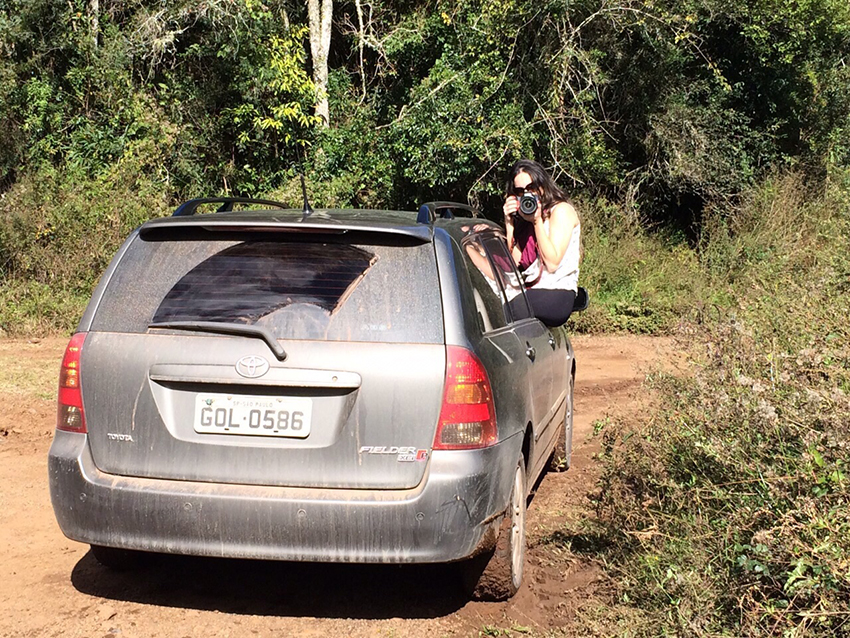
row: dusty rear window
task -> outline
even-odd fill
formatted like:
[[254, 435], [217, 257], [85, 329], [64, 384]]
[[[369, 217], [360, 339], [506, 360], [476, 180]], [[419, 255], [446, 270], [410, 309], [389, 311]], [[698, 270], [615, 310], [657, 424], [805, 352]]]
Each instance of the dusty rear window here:
[[146, 332], [151, 323], [182, 321], [217, 322], [267, 326], [278, 339], [436, 343], [443, 342], [443, 324], [433, 244], [406, 246], [358, 246], [342, 243], [243, 241], [146, 241], [136, 238], [110, 281], [93, 320], [92, 330], [126, 332]]
[[153, 322], [205, 320], [223, 322], [254, 323], [272, 313], [293, 304], [312, 304], [332, 314], [339, 308], [378, 258], [374, 253], [350, 245], [285, 244], [269, 242], [239, 243], [209, 257], [192, 269], [168, 291], [154, 315]]

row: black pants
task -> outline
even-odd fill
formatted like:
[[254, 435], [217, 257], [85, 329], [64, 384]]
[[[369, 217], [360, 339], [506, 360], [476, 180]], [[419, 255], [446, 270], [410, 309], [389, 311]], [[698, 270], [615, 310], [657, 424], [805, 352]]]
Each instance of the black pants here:
[[533, 315], [549, 327], [554, 327], [562, 325], [567, 321], [572, 311], [576, 297], [576, 292], [571, 290], [552, 290], [528, 288], [526, 293]]

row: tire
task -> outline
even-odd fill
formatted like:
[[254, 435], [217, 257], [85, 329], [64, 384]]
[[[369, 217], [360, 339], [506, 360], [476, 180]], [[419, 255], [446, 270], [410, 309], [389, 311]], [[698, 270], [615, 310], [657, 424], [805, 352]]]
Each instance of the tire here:
[[502, 519], [495, 548], [492, 552], [469, 560], [465, 566], [465, 580], [468, 588], [471, 584], [471, 596], [478, 600], [503, 601], [514, 595], [521, 585], [526, 553], [526, 486], [527, 480], [524, 460], [521, 457], [514, 471], [513, 485], [507, 509]]
[[132, 550], [96, 545], [90, 545], [91, 552], [96, 560], [102, 565], [114, 571], [129, 571], [139, 568], [144, 563], [144, 553]]
[[571, 466], [571, 459], [573, 444], [573, 429], [574, 403], [573, 399], [574, 393], [574, 375], [570, 375], [569, 394], [567, 401], [567, 408], [563, 427], [557, 436], [556, 442], [554, 448], [550, 461], [549, 470], [557, 472], [563, 472], [568, 470]]

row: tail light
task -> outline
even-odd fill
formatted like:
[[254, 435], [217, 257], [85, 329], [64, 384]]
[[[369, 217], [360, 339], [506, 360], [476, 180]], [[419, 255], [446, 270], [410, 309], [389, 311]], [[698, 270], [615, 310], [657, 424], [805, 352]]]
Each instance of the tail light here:
[[473, 449], [491, 446], [497, 442], [497, 434], [494, 405], [491, 388], [487, 374], [480, 361], [467, 349], [448, 345], [446, 378], [442, 408], [433, 447], [435, 449]]
[[66, 349], [60, 372], [58, 398], [57, 429], [67, 431], [83, 433], [87, 432], [81, 393], [81, 383], [80, 364], [82, 348], [87, 334], [83, 332], [74, 334]]

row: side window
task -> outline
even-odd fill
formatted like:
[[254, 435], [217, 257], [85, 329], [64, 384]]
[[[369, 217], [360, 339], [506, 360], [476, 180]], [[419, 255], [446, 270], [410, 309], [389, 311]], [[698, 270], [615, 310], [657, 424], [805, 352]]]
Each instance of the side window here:
[[513, 321], [529, 318], [532, 314], [524, 293], [520, 275], [504, 241], [496, 237], [489, 237], [484, 240], [484, 246], [491, 258], [494, 273], [504, 290]]
[[462, 247], [467, 262], [477, 312], [482, 331], [486, 333], [506, 326], [505, 299], [495, 274], [491, 262], [488, 258], [483, 245], [478, 238], [472, 238], [463, 242]]

